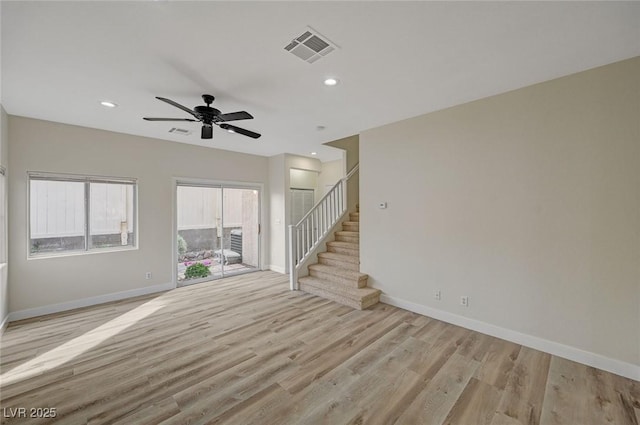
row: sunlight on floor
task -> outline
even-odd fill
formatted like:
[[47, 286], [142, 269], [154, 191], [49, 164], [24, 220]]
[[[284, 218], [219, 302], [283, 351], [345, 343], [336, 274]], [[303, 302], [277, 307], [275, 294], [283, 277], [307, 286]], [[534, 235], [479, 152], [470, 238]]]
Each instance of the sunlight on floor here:
[[4, 386], [25, 380], [37, 375], [47, 372], [68, 362], [88, 351], [166, 306], [170, 302], [164, 294], [147, 302], [96, 328], [26, 362], [0, 375], [0, 385]]

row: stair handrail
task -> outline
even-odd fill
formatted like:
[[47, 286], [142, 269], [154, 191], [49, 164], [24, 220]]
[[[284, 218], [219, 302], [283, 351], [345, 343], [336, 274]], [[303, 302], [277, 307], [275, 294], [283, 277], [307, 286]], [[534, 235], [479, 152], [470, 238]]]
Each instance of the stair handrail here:
[[298, 289], [298, 272], [301, 265], [317, 247], [334, 226], [342, 217], [347, 210], [347, 183], [359, 169], [359, 164], [357, 164], [342, 178], [308, 211], [298, 223], [289, 226], [289, 265], [290, 287], [292, 291]]

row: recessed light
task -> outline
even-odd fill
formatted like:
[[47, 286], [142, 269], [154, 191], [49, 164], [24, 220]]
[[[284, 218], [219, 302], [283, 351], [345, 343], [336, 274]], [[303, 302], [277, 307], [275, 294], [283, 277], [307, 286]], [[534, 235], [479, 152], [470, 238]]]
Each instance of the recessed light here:
[[118, 106], [118, 105], [112, 102], [108, 101], [101, 101], [100, 104], [105, 107], [112, 108], [114, 108]]
[[324, 80], [324, 84], [327, 86], [334, 86], [338, 84], [338, 80], [334, 78], [328, 78]]
[[316, 154], [317, 156], [317, 152], [311, 152], [311, 155], [315, 156]]

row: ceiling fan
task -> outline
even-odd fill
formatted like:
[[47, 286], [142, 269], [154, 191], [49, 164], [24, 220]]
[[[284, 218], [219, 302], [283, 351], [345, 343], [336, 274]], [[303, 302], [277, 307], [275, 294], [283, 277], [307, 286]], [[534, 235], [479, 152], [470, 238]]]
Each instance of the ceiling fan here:
[[157, 97], [155, 98], [178, 108], [192, 115], [196, 119], [190, 118], [156, 118], [144, 117], [143, 119], [149, 121], [179, 121], [202, 122], [201, 139], [213, 139], [213, 125], [216, 125], [223, 129], [233, 133], [241, 134], [256, 139], [262, 135], [227, 123], [225, 122], [240, 120], [253, 119], [252, 115], [245, 111], [241, 111], [224, 114], [217, 109], [210, 106], [214, 100], [214, 96], [207, 94], [203, 94], [202, 97], [207, 106], [195, 106], [193, 110], [181, 105], [174, 101], [163, 97]]

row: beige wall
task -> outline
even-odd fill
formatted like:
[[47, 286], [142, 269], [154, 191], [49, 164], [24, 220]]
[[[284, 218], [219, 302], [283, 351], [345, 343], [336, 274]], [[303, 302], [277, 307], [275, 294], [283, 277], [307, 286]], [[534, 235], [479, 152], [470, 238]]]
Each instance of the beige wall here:
[[316, 191], [318, 188], [318, 172], [305, 170], [295, 169], [290, 169], [290, 188], [307, 189]]
[[[11, 266], [9, 274], [11, 312], [138, 289], [172, 282], [174, 273], [172, 236], [174, 231], [173, 209], [175, 200], [174, 177], [257, 183], [264, 184], [268, 194], [268, 159], [262, 157], [103, 131], [68, 125], [9, 116], [9, 157], [11, 165], [9, 179], [10, 246], [9, 259]], [[27, 260], [27, 171], [39, 171], [125, 177], [138, 178], [139, 250]], [[153, 279], [145, 280], [144, 273], [152, 271]]]
[[318, 186], [319, 192], [317, 195], [318, 202], [327, 192], [327, 187], [335, 185], [341, 178], [345, 176], [344, 169], [344, 165], [343, 160], [336, 160], [322, 163], [322, 170], [318, 177]]
[[285, 249], [287, 241], [286, 236], [286, 219], [285, 200], [289, 189], [287, 182], [288, 170], [285, 171], [285, 154], [281, 154], [268, 158], [270, 214], [269, 219], [269, 268], [280, 273], [285, 273], [286, 255]]
[[348, 173], [355, 165], [359, 163], [359, 135], [355, 135], [325, 143], [326, 145], [338, 148], [344, 150], [346, 154], [346, 168], [345, 172]]
[[[355, 167], [360, 161], [360, 135], [355, 135], [327, 143], [324, 144], [334, 147], [342, 149], [345, 151], [346, 164], [345, 175]], [[356, 204], [359, 202], [359, 173], [355, 173], [349, 180], [347, 184], [348, 210], [354, 212]]]
[[[602, 358], [640, 366], [640, 57], [363, 132], [360, 138], [361, 180], [361, 270], [371, 276], [369, 282], [393, 299], [489, 325], [486, 329], [506, 330], [550, 342], [559, 350], [564, 346], [577, 357]], [[464, 295], [470, 298], [470, 307], [459, 306], [459, 297]], [[442, 301], [434, 301], [433, 292], [442, 290]], [[388, 209], [377, 209], [378, 202], [388, 202]]]
[[[0, 265], [0, 328], [8, 317], [9, 309], [9, 291], [7, 278], [8, 268], [8, 264], [6, 263]], [[8, 116], [0, 103], [0, 164], [8, 170]], [[7, 191], [5, 191], [4, 196], [5, 198], [3, 204], [5, 207], [5, 215], [7, 211]], [[5, 184], [8, 184], [8, 174], [5, 177]], [[3, 233], [6, 237], [7, 228], [6, 227]]]

